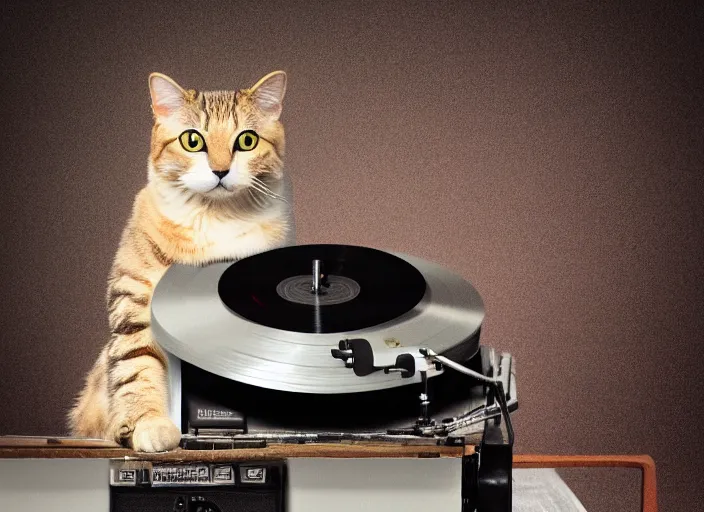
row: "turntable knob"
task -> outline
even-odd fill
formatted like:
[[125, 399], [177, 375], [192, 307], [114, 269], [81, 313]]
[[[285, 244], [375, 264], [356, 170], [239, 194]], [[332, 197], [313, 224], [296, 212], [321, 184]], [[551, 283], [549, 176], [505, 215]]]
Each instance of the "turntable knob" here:
[[186, 510], [186, 503], [183, 497], [179, 496], [176, 500], [173, 508], [174, 512], [185, 512]]

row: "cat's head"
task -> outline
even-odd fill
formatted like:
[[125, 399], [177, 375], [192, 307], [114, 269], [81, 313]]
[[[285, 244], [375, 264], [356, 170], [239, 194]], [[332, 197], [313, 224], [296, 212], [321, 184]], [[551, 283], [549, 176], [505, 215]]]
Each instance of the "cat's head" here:
[[265, 195], [267, 186], [281, 179], [283, 170], [284, 130], [279, 119], [286, 87], [286, 74], [280, 70], [267, 75], [250, 88], [230, 91], [208, 91], [186, 90], [169, 77], [155, 72], [149, 76], [149, 83], [154, 119], [150, 156], [150, 180], [184, 193], [216, 200], [225, 200], [244, 193]]

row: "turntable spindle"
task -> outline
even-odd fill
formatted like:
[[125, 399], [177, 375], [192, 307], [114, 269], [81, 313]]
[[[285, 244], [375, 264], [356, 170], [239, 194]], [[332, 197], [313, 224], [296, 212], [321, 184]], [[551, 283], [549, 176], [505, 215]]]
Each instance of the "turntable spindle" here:
[[313, 279], [311, 292], [317, 295], [321, 293], [322, 266], [321, 260], [315, 259], [313, 262]]

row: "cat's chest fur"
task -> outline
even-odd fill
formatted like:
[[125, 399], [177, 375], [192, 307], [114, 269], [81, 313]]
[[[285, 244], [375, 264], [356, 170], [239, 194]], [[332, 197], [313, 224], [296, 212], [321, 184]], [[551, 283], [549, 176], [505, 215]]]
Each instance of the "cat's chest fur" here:
[[245, 257], [273, 246], [276, 241], [274, 234], [277, 222], [273, 220], [262, 220], [258, 222], [248, 222], [237, 219], [220, 219], [204, 216], [196, 221], [191, 227], [192, 244], [196, 254], [207, 261]]
[[210, 212], [206, 209], [198, 210], [189, 210], [185, 208], [171, 209], [160, 204], [161, 208], [150, 208], [151, 228], [147, 231], [154, 231], [154, 237], [165, 256], [173, 262], [197, 265], [217, 261], [239, 259], [279, 246], [284, 242], [288, 228], [286, 216], [280, 208], [273, 207], [257, 216], [248, 220]]

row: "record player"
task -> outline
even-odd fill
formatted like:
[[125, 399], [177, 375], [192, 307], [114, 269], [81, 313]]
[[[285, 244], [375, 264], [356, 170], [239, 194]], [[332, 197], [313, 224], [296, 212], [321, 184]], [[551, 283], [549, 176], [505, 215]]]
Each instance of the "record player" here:
[[513, 436], [510, 414], [518, 407], [513, 356], [480, 344], [485, 307], [478, 292], [469, 282], [437, 264], [405, 254], [349, 245], [316, 244], [281, 247], [236, 261], [198, 267], [173, 265], [155, 288], [152, 303], [152, 331], [169, 358], [170, 415], [182, 430], [182, 449], [210, 449], [269, 446], [280, 443], [387, 443], [391, 445], [474, 445], [477, 449], [463, 461], [463, 510], [510, 510]]

